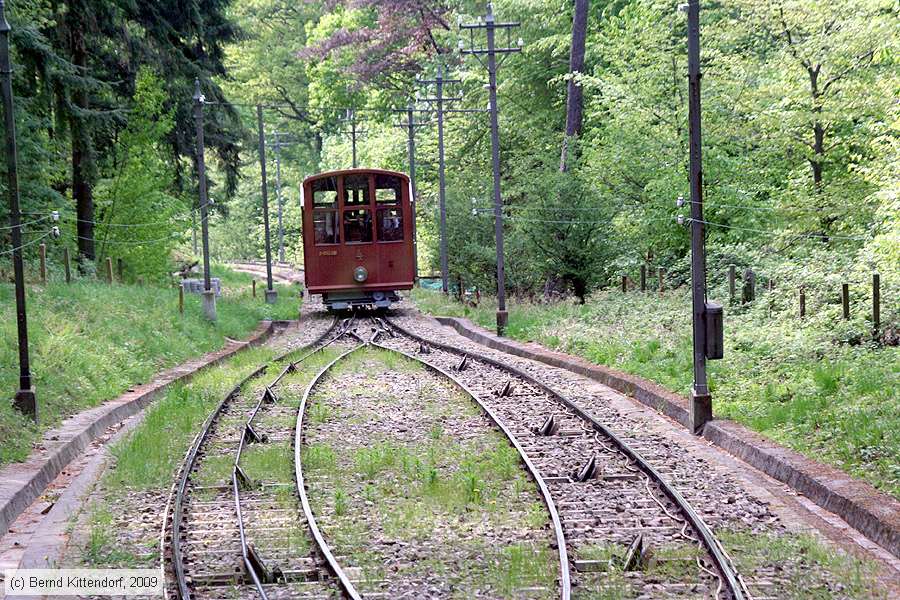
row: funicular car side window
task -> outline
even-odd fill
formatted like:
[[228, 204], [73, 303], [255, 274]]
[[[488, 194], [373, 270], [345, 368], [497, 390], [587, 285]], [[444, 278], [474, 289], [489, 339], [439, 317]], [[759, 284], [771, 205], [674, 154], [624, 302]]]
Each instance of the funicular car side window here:
[[313, 212], [313, 220], [315, 236], [315, 245], [332, 244], [339, 244], [339, 228], [337, 222], [337, 211], [327, 210], [322, 210]]
[[399, 204], [402, 196], [402, 182], [401, 178], [391, 175], [377, 174], [375, 177], [375, 189], [376, 203], [380, 205], [385, 204]]
[[327, 177], [312, 182], [314, 239], [316, 245], [336, 244], [340, 243], [340, 229], [338, 220], [337, 201], [337, 179], [333, 177]]

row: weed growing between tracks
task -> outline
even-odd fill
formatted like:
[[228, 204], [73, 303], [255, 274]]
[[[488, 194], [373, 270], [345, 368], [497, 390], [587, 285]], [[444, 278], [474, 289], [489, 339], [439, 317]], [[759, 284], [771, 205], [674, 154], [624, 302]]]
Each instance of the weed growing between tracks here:
[[[212, 325], [201, 316], [199, 296], [189, 293], [185, 299], [185, 315], [178, 314], [178, 293], [176, 288], [117, 284], [112, 286], [92, 280], [76, 280], [73, 284], [57, 283], [28, 287], [31, 362], [39, 405], [39, 424], [35, 425], [12, 408], [9, 402], [0, 402], [0, 465], [25, 459], [42, 433], [68, 416], [111, 399], [133, 386], [149, 381], [155, 373], [224, 346], [226, 338], [245, 339], [263, 318], [297, 318], [298, 294], [283, 290], [276, 305], [266, 305], [261, 297], [251, 298], [250, 276], [217, 267], [213, 274], [223, 278], [223, 295], [217, 300], [218, 322]], [[0, 346], [0, 387], [8, 394], [17, 387], [18, 377], [15, 306], [12, 286], [4, 284], [0, 286], [0, 339], [11, 341]]]
[[351, 355], [324, 379], [312, 397], [306, 425], [306, 443], [301, 454], [311, 501], [322, 531], [335, 554], [349, 557], [341, 565], [360, 569], [365, 581], [357, 586], [362, 595], [379, 591], [395, 598], [407, 592], [439, 597], [518, 597], [524, 588], [536, 588], [526, 595], [532, 599], [557, 596], [558, 561], [550, 546], [549, 517], [533, 483], [528, 479], [515, 451], [503, 435], [493, 429], [478, 407], [452, 386], [425, 371], [421, 365], [389, 351], [369, 350]]
[[[900, 384], [900, 347], [880, 347], [865, 341], [867, 326], [862, 309], [854, 313], [860, 315], [848, 323], [841, 322], [838, 305], [821, 307], [821, 312], [800, 321], [793, 312], [791, 290], [775, 289], [771, 316], [766, 296], [749, 308], [726, 306], [725, 359], [708, 363], [715, 414], [739, 422], [814, 459], [830, 463], [900, 499]], [[597, 293], [583, 306], [570, 302], [543, 304], [512, 301], [507, 334], [514, 339], [537, 342], [547, 347], [580, 356], [592, 362], [644, 377], [682, 395], [688, 395], [692, 379], [690, 301], [687, 290], [676, 290], [664, 294], [614, 291]], [[439, 293], [416, 289], [412, 297], [422, 310], [431, 314], [468, 317], [485, 328], [494, 329], [495, 306], [487, 299], [477, 308], [464, 307]]]
[[[803, 575], [801, 579], [793, 578], [782, 584], [779, 597], [788, 600], [803, 600], [811, 598], [821, 598], [888, 599], [888, 592], [877, 590], [873, 584], [875, 571], [872, 565], [842, 554], [837, 554], [829, 550], [815, 536], [808, 534], [799, 534], [792, 536], [780, 536], [760, 534], [754, 531], [718, 531], [718, 537], [735, 561], [739, 572], [746, 573], [769, 572], [775, 578], [785, 563], [800, 561], [806, 568], [797, 571]], [[829, 588], [824, 572], [834, 573], [843, 584], [839, 589]]]
[[[86, 509], [85, 530], [79, 538], [80, 555], [74, 559], [85, 565], [97, 567], [154, 566], [159, 564], [159, 530], [162, 512], [177, 469], [198, 429], [214, 408], [235, 383], [252, 371], [261, 363], [271, 360], [275, 353], [274, 349], [264, 346], [246, 350], [223, 363], [203, 371], [186, 384], [177, 384], [148, 409], [140, 425], [110, 450], [116, 461], [114, 467], [105, 474]], [[230, 476], [230, 459], [222, 462]]]
[[[148, 409], [140, 425], [111, 449], [115, 462], [114, 467], [106, 473], [86, 510], [83, 530], [76, 535], [79, 555], [71, 559], [92, 566], [156, 566], [159, 561], [158, 535], [163, 509], [177, 470], [201, 424], [235, 384], [262, 364], [269, 362], [283, 351], [271, 346], [263, 346], [245, 350], [221, 364], [201, 372], [188, 383], [176, 385]], [[291, 455], [281, 447], [249, 448], [245, 457], [251, 477], [260, 477], [258, 468], [275, 469], [292, 482]], [[195, 476], [208, 485], [219, 485], [230, 481], [233, 456], [208, 457]], [[285, 379], [285, 383], [305, 384], [331, 355], [327, 354], [313, 356]], [[242, 392], [251, 393], [272, 380], [286, 361], [272, 364], [264, 376], [245, 385]], [[290, 547], [306, 544], [304, 531], [286, 531], [278, 533]], [[295, 407], [299, 399], [295, 388], [286, 389], [280, 400]], [[296, 499], [288, 493], [285, 502], [296, 508]], [[299, 350], [289, 357], [296, 360], [303, 351]]]

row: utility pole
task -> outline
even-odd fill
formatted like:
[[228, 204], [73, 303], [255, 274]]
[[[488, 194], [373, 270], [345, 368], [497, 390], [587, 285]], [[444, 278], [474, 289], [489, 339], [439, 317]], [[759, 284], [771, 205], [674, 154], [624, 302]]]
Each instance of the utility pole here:
[[12, 76], [9, 42], [11, 27], [6, 18], [4, 2], [0, 0], [0, 81], [6, 132], [7, 186], [9, 201], [11, 236], [15, 284], [15, 290], [18, 336], [19, 365], [20, 369], [19, 388], [14, 397], [14, 405], [17, 410], [37, 421], [37, 402], [30, 372], [23, 259], [22, 258], [22, 230], [19, 200], [15, 122], [11, 76]]
[[431, 111], [416, 108], [415, 103], [411, 100], [408, 104], [406, 109], [395, 109], [394, 112], [406, 114], [406, 122], [394, 125], [406, 130], [407, 136], [408, 163], [411, 189], [411, 196], [410, 200], [412, 219], [413, 248], [415, 265], [415, 276], [418, 280], [417, 220], [416, 208], [417, 204], [416, 158], [415, 129], [429, 125], [429, 122], [416, 122], [415, 117], [416, 112], [427, 113]]
[[[486, 55], [489, 80], [493, 181], [494, 211], [497, 266], [498, 306], [496, 318], [498, 335], [502, 336], [508, 321], [506, 302], [503, 239], [503, 222], [500, 177], [499, 131], [497, 97], [497, 70], [508, 54], [521, 51], [523, 43], [520, 37], [516, 46], [511, 44], [511, 31], [521, 25], [514, 22], [496, 23], [491, 3], [488, 3], [486, 16], [483, 23], [464, 24], [460, 23], [460, 29], [469, 31], [470, 44], [467, 50], [463, 40], [458, 41], [461, 53], [474, 55], [482, 64], [481, 56]], [[487, 47], [483, 48], [475, 45], [474, 33], [475, 29], [486, 29]], [[506, 46], [497, 48], [495, 37], [498, 29], [506, 31]], [[503, 56], [498, 64], [497, 54]]]
[[415, 129], [428, 124], [415, 122], [415, 112], [418, 112], [414, 104], [411, 100], [405, 110], [397, 110], [394, 112], [406, 112], [406, 124], [394, 125], [403, 128], [407, 130], [407, 138], [408, 162], [411, 191], [410, 206], [411, 204], [413, 245], [416, 279], [418, 279], [418, 264], [416, 211], [417, 203], [416, 160], [415, 133]]
[[276, 161], [276, 183], [277, 205], [278, 239], [279, 244], [278, 259], [280, 263], [285, 263], [284, 242], [283, 215], [283, 204], [281, 186], [280, 151], [281, 147], [280, 132], [274, 132], [275, 142], [274, 146]]
[[273, 287], [271, 259], [270, 230], [269, 220], [266, 163], [265, 136], [264, 130], [263, 109], [261, 104], [257, 104], [258, 143], [261, 172], [261, 186], [263, 210], [265, 251], [267, 279], [267, 288], [265, 292], [265, 302], [268, 304], [274, 304], [277, 299], [277, 292]]
[[358, 165], [357, 158], [357, 143], [356, 122], [355, 117], [351, 117], [351, 125], [352, 147], [352, 168], [356, 169]]
[[360, 136], [368, 132], [357, 129], [358, 123], [356, 117], [355, 109], [351, 108], [346, 109], [346, 115], [343, 120], [350, 125], [349, 131], [345, 131], [342, 133], [349, 133], [351, 137], [352, 149], [352, 168], [358, 168], [357, 153], [357, 143], [359, 136]]
[[417, 239], [417, 190], [415, 160], [415, 125], [413, 106], [411, 101], [407, 108], [408, 157], [411, 194], [410, 202], [412, 221], [412, 228], [415, 274], [415, 280], [418, 280], [418, 262]]
[[687, 5], [681, 5], [679, 9], [687, 11], [689, 94], [690, 177], [691, 225], [692, 323], [693, 327], [693, 381], [690, 414], [693, 432], [698, 434], [707, 422], [712, 419], [712, 401], [707, 382], [706, 363], [706, 277], [705, 232], [702, 205], [701, 96], [699, 0], [690, 0]]
[[197, 208], [192, 208], [191, 216], [192, 220], [191, 232], [192, 236], [192, 245], [193, 253], [195, 256], [199, 253], [198, 246], [197, 223]]
[[436, 78], [432, 80], [419, 80], [420, 84], [429, 85], [434, 84], [436, 89], [436, 97], [425, 99], [430, 103], [435, 103], [436, 107], [438, 132], [439, 168], [439, 212], [440, 234], [440, 258], [442, 278], [442, 290], [445, 295], [449, 295], [449, 281], [448, 248], [447, 232], [445, 164], [444, 127], [444, 103], [456, 102], [462, 98], [444, 98], [444, 85], [462, 83], [456, 79], [444, 79], [443, 65], [439, 65]]
[[205, 98], [201, 91], [199, 79], [195, 79], [195, 92], [193, 96], [194, 106], [194, 114], [196, 126], [198, 184], [200, 199], [200, 211], [204, 274], [204, 290], [201, 295], [204, 315], [211, 321], [217, 321], [215, 292], [211, 288], [208, 225], [208, 203], [207, 184], [205, 166], [205, 151], [203, 106]]

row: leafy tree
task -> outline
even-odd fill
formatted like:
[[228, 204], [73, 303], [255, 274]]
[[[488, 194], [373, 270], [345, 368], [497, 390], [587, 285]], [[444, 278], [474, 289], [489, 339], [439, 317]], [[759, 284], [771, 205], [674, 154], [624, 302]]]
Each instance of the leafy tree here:
[[[774, 47], [765, 70], [757, 71], [760, 81], [761, 102], [769, 105], [767, 110], [761, 105], [756, 108], [774, 131], [788, 139], [792, 149], [808, 163], [812, 186], [812, 200], [822, 233], [833, 233], [837, 222], [848, 212], [842, 205], [847, 202], [846, 188], [859, 184], [845, 172], [852, 155], [862, 150], [856, 124], [860, 118], [878, 118], [890, 102], [887, 98], [870, 95], [870, 91], [878, 87], [875, 81], [892, 48], [896, 51], [896, 6], [887, 0], [839, 0], [825, 4], [804, 0], [786, 0], [759, 2], [737, 1], [745, 26], [760, 27]], [[838, 183], [843, 190], [837, 193], [828, 193], [828, 183]]]
[[357, 84], [376, 83], [380, 86], [400, 90], [406, 86], [409, 75], [421, 71], [421, 58], [436, 53], [445, 53], [450, 49], [440, 42], [434, 30], [449, 31], [448, 15], [450, 8], [448, 3], [437, 0], [342, 0], [333, 0], [325, 5], [331, 11], [320, 24], [321, 33], [308, 48], [301, 52], [302, 57], [324, 59], [337, 53], [351, 58], [345, 63]]
[[112, 175], [99, 181], [96, 190], [96, 211], [100, 218], [97, 230], [100, 257], [113, 255], [124, 260], [131, 276], [159, 277], [165, 273], [170, 253], [178, 243], [187, 225], [186, 218], [190, 204], [173, 195], [174, 175], [171, 163], [165, 160], [166, 139], [174, 127], [174, 110], [166, 108], [168, 98], [163, 88], [161, 78], [145, 67], [138, 75], [129, 122], [119, 139], [119, 152], [117, 164]]

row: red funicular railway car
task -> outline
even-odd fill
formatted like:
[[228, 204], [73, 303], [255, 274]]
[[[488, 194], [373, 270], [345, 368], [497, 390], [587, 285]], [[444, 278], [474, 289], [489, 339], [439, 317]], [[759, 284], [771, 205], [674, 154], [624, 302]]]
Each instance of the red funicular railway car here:
[[306, 287], [310, 294], [321, 294], [325, 305], [334, 310], [347, 309], [353, 306], [371, 306], [386, 308], [399, 299], [397, 291], [413, 288], [415, 268], [409, 177], [399, 172], [369, 169], [353, 169], [319, 174], [304, 179], [302, 193], [304, 253]]

